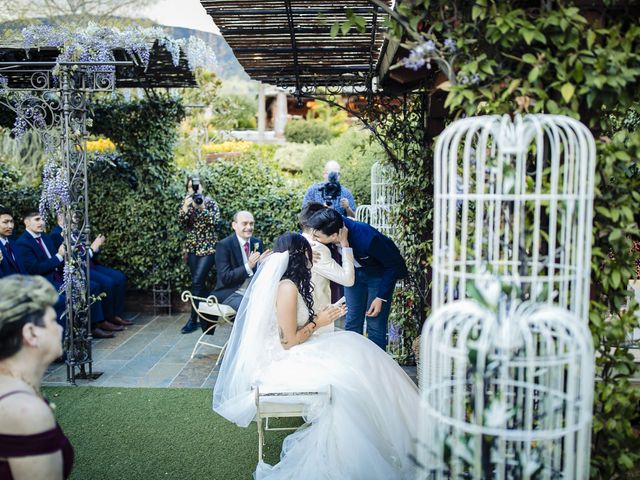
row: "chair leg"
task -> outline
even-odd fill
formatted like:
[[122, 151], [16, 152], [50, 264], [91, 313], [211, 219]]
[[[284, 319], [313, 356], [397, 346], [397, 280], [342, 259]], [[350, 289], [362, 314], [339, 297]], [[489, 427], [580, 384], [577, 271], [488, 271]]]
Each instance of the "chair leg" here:
[[190, 359], [193, 359], [195, 355], [197, 349], [201, 343], [200, 343], [204, 336], [208, 334], [208, 333], [211, 329], [216, 327], [216, 325], [214, 324], [204, 331], [198, 339], [195, 345], [191, 355]]
[[228, 340], [223, 346], [217, 358], [215, 366], [217, 367], [221, 361], [223, 357], [225, 351], [228, 344]]
[[263, 454], [264, 436], [263, 425], [261, 416], [257, 418], [258, 440], [259, 444], [258, 445], [258, 453], [259, 457], [258, 460], [259, 462], [263, 460]]

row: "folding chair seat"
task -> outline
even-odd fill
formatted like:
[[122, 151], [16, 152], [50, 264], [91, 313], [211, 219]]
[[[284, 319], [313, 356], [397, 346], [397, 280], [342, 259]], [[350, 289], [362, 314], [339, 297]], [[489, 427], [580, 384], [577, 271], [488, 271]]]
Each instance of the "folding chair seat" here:
[[192, 295], [188, 290], [182, 293], [181, 297], [183, 302], [189, 301], [203, 324], [208, 326], [200, 336], [195, 345], [191, 355], [191, 359], [195, 356], [197, 349], [202, 345], [220, 349], [220, 353], [216, 362], [217, 366], [221, 360], [228, 342], [221, 345], [205, 340], [205, 337], [217, 327], [225, 324], [232, 325], [232, 321], [236, 314], [236, 312], [232, 307], [218, 302], [217, 298], [212, 295], [205, 298]]
[[263, 447], [265, 443], [265, 431], [279, 431], [296, 430], [302, 427], [269, 427], [269, 418], [303, 417], [310, 405], [315, 402], [322, 401], [330, 403], [332, 398], [331, 385], [326, 385], [321, 387], [302, 391], [291, 391], [273, 390], [266, 386], [254, 386], [256, 409], [256, 417], [253, 419], [257, 422], [258, 438], [258, 445], [259, 461], [263, 459]]

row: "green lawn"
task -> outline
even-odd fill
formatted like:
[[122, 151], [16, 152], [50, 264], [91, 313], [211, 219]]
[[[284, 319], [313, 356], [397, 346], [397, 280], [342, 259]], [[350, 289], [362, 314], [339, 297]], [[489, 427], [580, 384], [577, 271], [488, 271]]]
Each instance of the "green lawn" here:
[[[76, 457], [72, 478], [76, 480], [144, 480], [167, 479], [192, 480], [222, 480], [251, 479], [257, 462], [257, 435], [255, 423], [248, 428], [240, 428], [219, 416], [211, 410], [212, 391], [203, 389], [147, 389], [83, 387], [44, 388], [44, 393], [57, 407], [55, 412], [59, 422], [74, 446]], [[283, 439], [288, 432], [268, 432], [264, 459], [270, 463], [277, 463]]]

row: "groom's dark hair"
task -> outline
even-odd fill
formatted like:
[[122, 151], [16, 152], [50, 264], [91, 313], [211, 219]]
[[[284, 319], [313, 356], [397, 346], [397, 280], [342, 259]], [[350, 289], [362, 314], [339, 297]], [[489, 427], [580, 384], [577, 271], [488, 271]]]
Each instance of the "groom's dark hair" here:
[[298, 217], [299, 224], [302, 229], [313, 228], [309, 225], [309, 221], [313, 215], [319, 211], [329, 208], [324, 205], [320, 203], [316, 202], [311, 202], [303, 207]]
[[342, 216], [338, 212], [331, 208], [325, 208], [312, 215], [308, 222], [310, 228], [321, 231], [324, 235], [332, 235], [340, 230], [344, 225], [344, 221]]

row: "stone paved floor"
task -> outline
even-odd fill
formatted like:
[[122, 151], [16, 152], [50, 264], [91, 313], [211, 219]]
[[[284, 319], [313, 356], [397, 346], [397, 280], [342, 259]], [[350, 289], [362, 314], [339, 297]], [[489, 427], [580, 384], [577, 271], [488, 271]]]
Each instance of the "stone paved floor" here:
[[[103, 372], [96, 380], [77, 380], [78, 385], [114, 387], [185, 388], [210, 388], [214, 386], [218, 371], [215, 365], [219, 350], [206, 346], [200, 346], [193, 359], [189, 357], [200, 335], [200, 331], [185, 335], [180, 333], [180, 329], [187, 319], [187, 312], [170, 316], [156, 316], [148, 314], [130, 314], [125, 317], [132, 320], [136, 324], [116, 334], [116, 338], [93, 340], [93, 372]], [[66, 365], [53, 363], [44, 379], [44, 385], [68, 385], [66, 378]], [[230, 325], [217, 328], [212, 343], [224, 344], [231, 332]], [[415, 367], [405, 367], [405, 371], [415, 380]]]

